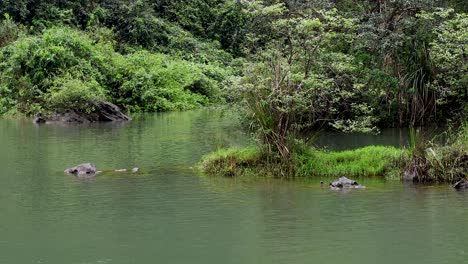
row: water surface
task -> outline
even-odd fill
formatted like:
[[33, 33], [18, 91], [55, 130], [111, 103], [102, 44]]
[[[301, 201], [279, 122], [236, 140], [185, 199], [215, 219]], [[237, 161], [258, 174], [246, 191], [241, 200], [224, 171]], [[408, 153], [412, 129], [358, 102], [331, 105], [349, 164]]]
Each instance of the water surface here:
[[[380, 179], [361, 180], [369, 189], [350, 192], [332, 192], [320, 186], [319, 179], [291, 182], [275, 180], [247, 181], [204, 177], [197, 174], [190, 168], [205, 154], [221, 146], [244, 145], [247, 137], [239, 128], [236, 116], [221, 111], [202, 110], [191, 112], [145, 115], [129, 123], [101, 124], [74, 126], [53, 125], [35, 126], [28, 120], [0, 120], [0, 264], [29, 263], [77, 264], [104, 263], [204, 263], [351, 263], [465, 263], [468, 255], [464, 241], [468, 241], [468, 232], [464, 229], [468, 213], [465, 207], [468, 200], [468, 193], [454, 191], [449, 186], [427, 187], [404, 186], [397, 182], [385, 182]], [[82, 180], [62, 173], [66, 167], [90, 161], [103, 170], [138, 167], [142, 170], [141, 175], [104, 173], [93, 179]], [[391, 145], [400, 144], [399, 136], [386, 139], [371, 137], [359, 142], [376, 141]], [[340, 142], [339, 136], [333, 135], [335, 144]]]

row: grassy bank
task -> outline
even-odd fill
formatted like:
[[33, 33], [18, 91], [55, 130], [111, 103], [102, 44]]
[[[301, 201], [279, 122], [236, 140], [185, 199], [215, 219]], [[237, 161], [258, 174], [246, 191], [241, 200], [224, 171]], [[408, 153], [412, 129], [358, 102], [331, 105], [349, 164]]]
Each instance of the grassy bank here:
[[[332, 177], [338, 177], [342, 176], [351, 177], [386, 176], [394, 176], [399, 169], [399, 162], [402, 156], [406, 151], [392, 147], [380, 146], [370, 146], [354, 150], [338, 151], [327, 151], [311, 149], [293, 158], [293, 168], [295, 177], [313, 177], [317, 176]], [[248, 148], [238, 148], [220, 149], [208, 155], [204, 156], [200, 165], [200, 169], [205, 173], [209, 175], [226, 176], [230, 177], [252, 175], [261, 175], [269, 177], [278, 177], [281, 173], [283, 164], [270, 159], [258, 148], [250, 147]]]

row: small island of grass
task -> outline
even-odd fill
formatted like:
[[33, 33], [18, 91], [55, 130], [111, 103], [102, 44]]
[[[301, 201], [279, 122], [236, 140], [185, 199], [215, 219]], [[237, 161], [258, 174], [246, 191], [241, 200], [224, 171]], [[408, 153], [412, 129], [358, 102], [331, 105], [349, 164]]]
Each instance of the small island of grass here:
[[413, 138], [411, 148], [397, 148], [390, 146], [369, 146], [351, 150], [335, 151], [323, 150], [312, 148], [300, 148], [298, 152], [293, 154], [286, 164], [278, 156], [259, 147], [229, 148], [221, 148], [203, 157], [199, 165], [199, 169], [208, 175], [230, 177], [258, 176], [271, 177], [293, 177], [308, 178], [319, 177], [330, 178], [343, 177], [384, 177], [388, 179], [400, 179], [425, 183], [454, 183], [468, 176], [468, 127], [466, 124], [456, 135], [452, 135], [447, 144], [436, 144], [431, 141], [424, 141]]
[[[294, 156], [292, 165], [295, 172], [295, 177], [339, 177], [344, 175], [351, 177], [390, 176], [395, 175], [397, 168], [401, 161], [401, 157], [408, 151], [386, 146], [370, 146], [353, 150], [337, 151], [330, 151], [311, 149], [295, 156]], [[227, 176], [230, 177], [252, 174], [274, 177], [276, 172], [281, 172], [281, 167], [285, 165], [273, 160], [268, 160], [268, 156], [260, 148], [250, 147], [245, 148], [232, 148], [220, 149], [210, 154], [203, 157], [200, 167], [203, 171], [211, 175]]]

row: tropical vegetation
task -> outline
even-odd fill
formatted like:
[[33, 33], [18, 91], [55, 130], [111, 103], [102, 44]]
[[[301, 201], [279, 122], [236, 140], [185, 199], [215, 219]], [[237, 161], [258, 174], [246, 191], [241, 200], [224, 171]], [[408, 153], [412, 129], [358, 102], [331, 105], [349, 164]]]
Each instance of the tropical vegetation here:
[[[326, 168], [331, 165], [339, 167], [351, 160], [353, 164], [337, 171], [353, 175], [375, 175], [385, 173], [398, 155], [407, 151], [376, 147], [361, 149], [353, 153], [321, 152], [310, 148], [317, 130], [330, 129], [345, 132], [378, 133], [382, 127], [414, 127], [448, 123], [455, 128], [466, 122], [468, 110], [468, 23], [467, 5], [464, 1], [396, 0], [313, 0], [157, 0], [98, 0], [88, 1], [56, 0], [51, 1], [20, 0], [0, 2], [0, 14], [4, 16], [0, 26], [0, 114], [27, 114], [70, 110], [91, 111], [101, 101], [111, 102], [128, 112], [150, 112], [191, 109], [214, 104], [233, 104], [241, 110], [245, 127], [251, 131], [258, 143], [255, 148], [243, 150], [220, 150], [217, 156], [229, 159], [223, 162], [214, 156], [206, 158], [220, 164], [264, 167], [274, 163], [278, 176], [330, 174]], [[457, 147], [457, 157], [463, 157], [467, 150], [466, 141], [458, 140]], [[237, 174], [238, 170], [226, 168], [227, 174]], [[421, 152], [410, 151], [412, 157], [421, 157]], [[466, 135], [466, 128], [455, 133]], [[448, 173], [454, 178], [464, 174]], [[443, 158], [431, 158], [435, 164]], [[360, 166], [372, 163], [373, 167]]]

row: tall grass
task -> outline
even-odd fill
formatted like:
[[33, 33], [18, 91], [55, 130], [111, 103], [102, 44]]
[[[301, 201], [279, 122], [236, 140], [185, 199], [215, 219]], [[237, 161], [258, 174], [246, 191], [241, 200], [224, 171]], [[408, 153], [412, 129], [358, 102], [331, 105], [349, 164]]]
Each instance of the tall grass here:
[[235, 148], [219, 149], [214, 152], [204, 156], [198, 167], [205, 173], [209, 175], [217, 175], [229, 177], [240, 176], [249, 171], [255, 170], [260, 171], [264, 164], [264, 160], [261, 152], [258, 148], [251, 147], [247, 148]]
[[434, 140], [426, 140], [417, 132], [411, 130], [411, 136], [412, 146], [410, 149], [409, 161], [408, 159], [403, 176], [407, 180], [412, 180], [416, 182], [428, 183], [439, 182], [445, 182], [452, 183], [460, 179], [466, 179], [468, 176], [468, 124], [465, 124], [456, 132], [451, 131], [447, 132], [448, 138], [445, 144], [435, 143]]
[[299, 157], [300, 161], [300, 168], [297, 174], [298, 177], [310, 177], [314, 176], [335, 177], [342, 177], [340, 176], [353, 177], [386, 176], [393, 172], [398, 168], [397, 164], [404, 151], [393, 147], [385, 146], [370, 146], [353, 150], [337, 151], [328, 151], [312, 150], [306, 155]]
[[[292, 164], [296, 172], [294, 177], [341, 177], [339, 176], [354, 177], [386, 176], [398, 169], [398, 162], [401, 156], [405, 151], [393, 147], [377, 146], [371, 146], [354, 150], [338, 151], [326, 151], [311, 149], [295, 156]], [[230, 149], [221, 149], [204, 157], [200, 166], [201, 170], [210, 175], [217, 175], [233, 177], [246, 175], [250, 174], [277, 177], [284, 177], [281, 174], [281, 163], [268, 162], [265, 155], [259, 148], [246, 148], [242, 149], [232, 148]]]

